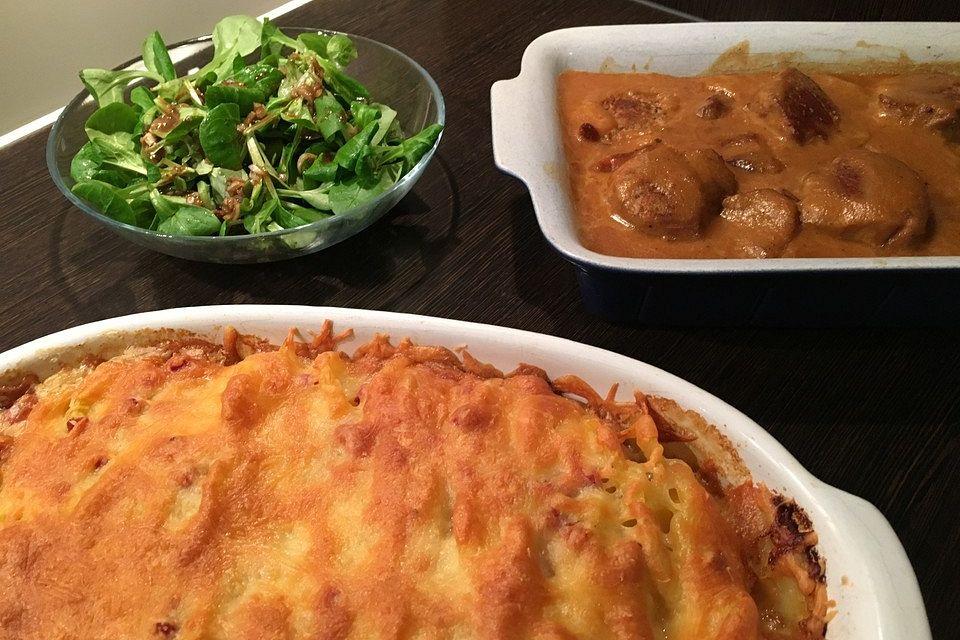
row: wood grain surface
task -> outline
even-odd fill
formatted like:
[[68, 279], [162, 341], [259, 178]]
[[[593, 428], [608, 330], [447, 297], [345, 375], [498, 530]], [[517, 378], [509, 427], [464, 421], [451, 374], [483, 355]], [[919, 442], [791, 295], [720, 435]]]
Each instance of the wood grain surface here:
[[[504, 325], [561, 336], [605, 348], [652, 363], [707, 389], [767, 427], [815, 476], [876, 504], [897, 530], [915, 567], [936, 639], [957, 637], [960, 621], [960, 367], [960, 332], [957, 328], [826, 330], [727, 329], [613, 326], [585, 313], [571, 267], [547, 245], [538, 229], [527, 192], [520, 182], [499, 172], [492, 162], [488, 87], [495, 80], [516, 76], [524, 47], [536, 36], [557, 28], [580, 25], [677, 21], [676, 16], [627, 0], [582, 3], [572, 0], [484, 1], [357, 0], [353, 2], [316, 1], [279, 20], [281, 25], [319, 27], [358, 33], [391, 44], [420, 61], [439, 83], [447, 102], [447, 129], [439, 152], [412, 193], [392, 213], [364, 233], [313, 256], [276, 264], [228, 266], [193, 263], [150, 252], [115, 237], [69, 204], [54, 187], [43, 160], [47, 129], [0, 152], [0, 311], [3, 321], [0, 351], [54, 331], [111, 316], [179, 306], [233, 303], [288, 303], [384, 309]], [[740, 5], [759, 17], [769, 17], [768, 4], [758, 0]]]

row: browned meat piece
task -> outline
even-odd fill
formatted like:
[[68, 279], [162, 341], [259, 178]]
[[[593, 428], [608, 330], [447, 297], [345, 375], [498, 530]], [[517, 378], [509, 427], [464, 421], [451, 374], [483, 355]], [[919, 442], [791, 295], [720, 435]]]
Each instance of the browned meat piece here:
[[947, 74], [907, 74], [890, 77], [881, 83], [878, 88], [878, 108], [877, 115], [882, 119], [893, 119], [906, 126], [921, 126], [943, 131], [946, 136], [953, 141], [960, 141], [960, 77]]
[[601, 106], [613, 116], [618, 127], [625, 128], [645, 127], [655, 122], [662, 114], [663, 110], [660, 96], [656, 94], [645, 94], [631, 91], [624, 94], [609, 97], [601, 102]]
[[714, 120], [719, 118], [729, 111], [730, 107], [730, 99], [722, 94], [711, 94], [705, 101], [701, 107], [697, 110], [697, 116], [703, 119], [710, 120]]
[[803, 224], [819, 228], [844, 238], [876, 246], [891, 246], [909, 243], [921, 237], [926, 231], [930, 208], [926, 186], [920, 178], [909, 166], [887, 155], [858, 149], [842, 153], [830, 165], [810, 173], [804, 178], [801, 188], [801, 219]]
[[765, 140], [756, 133], [746, 133], [723, 141], [721, 147], [722, 156], [726, 162], [744, 171], [760, 173], [779, 173], [784, 169], [784, 165], [774, 154], [772, 150]]
[[831, 131], [841, 118], [836, 105], [816, 82], [795, 68], [788, 68], [775, 77], [772, 87], [760, 95], [760, 113], [765, 116], [773, 116], [776, 126], [800, 144], [804, 144], [815, 138], [827, 139]]
[[744, 256], [757, 258], [774, 257], [781, 255], [789, 242], [797, 232], [799, 225], [799, 212], [795, 201], [781, 192], [771, 189], [759, 189], [729, 196], [723, 202], [721, 217], [743, 228], [738, 236], [742, 239], [741, 250]]
[[619, 215], [642, 232], [667, 238], [692, 238], [697, 236], [705, 220], [719, 212], [723, 197], [736, 190], [736, 179], [716, 153], [706, 150], [683, 154], [666, 145], [656, 145], [639, 153], [622, 168], [613, 184], [615, 200], [619, 205]]

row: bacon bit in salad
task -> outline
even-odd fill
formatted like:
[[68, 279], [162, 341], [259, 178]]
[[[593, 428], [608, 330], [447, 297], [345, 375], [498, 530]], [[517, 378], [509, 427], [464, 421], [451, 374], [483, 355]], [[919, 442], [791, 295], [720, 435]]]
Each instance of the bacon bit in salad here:
[[294, 99], [300, 98], [304, 101], [304, 105], [313, 113], [314, 107], [314, 101], [324, 93], [323, 79], [324, 77], [324, 70], [315, 58], [310, 58], [310, 67], [311, 75], [291, 90], [290, 97]]
[[203, 201], [198, 191], [194, 191], [189, 193], [185, 196], [185, 200], [187, 204], [199, 207], [203, 207], [204, 205]]
[[148, 131], [140, 138], [141, 148], [145, 157], [155, 164], [164, 158], [165, 154], [165, 150], [162, 144], [162, 140], [152, 133]]
[[260, 103], [254, 103], [254, 108], [248, 113], [243, 122], [244, 125], [250, 126], [267, 117], [268, 113], [264, 105]]
[[254, 127], [259, 123], [267, 118], [271, 117], [263, 104], [258, 103], [254, 103], [254, 107], [246, 116], [241, 124], [237, 125], [237, 129], [240, 133], [244, 133], [248, 130]]
[[314, 101], [322, 95], [324, 91], [323, 85], [321, 80], [308, 79], [298, 85], [291, 91], [290, 96], [294, 98], [302, 98], [308, 109], [313, 110]]
[[174, 129], [180, 121], [179, 112], [171, 106], [164, 114], [159, 116], [152, 121], [148, 129], [149, 133], [162, 137]]
[[235, 196], [229, 196], [223, 200], [222, 204], [214, 212], [218, 217], [224, 220], [233, 221], [238, 220], [240, 216], [240, 211], [241, 199]]
[[322, 81], [324, 77], [324, 69], [321, 67], [316, 58], [311, 58], [310, 62], [311, 70], [316, 77], [318, 81]]
[[231, 177], [227, 179], [226, 188], [226, 193], [230, 196], [239, 196], [243, 194], [245, 186], [245, 182], [242, 178], [236, 177]]
[[257, 184], [263, 181], [265, 174], [261, 168], [254, 164], [250, 164], [248, 168], [251, 185], [255, 186]]

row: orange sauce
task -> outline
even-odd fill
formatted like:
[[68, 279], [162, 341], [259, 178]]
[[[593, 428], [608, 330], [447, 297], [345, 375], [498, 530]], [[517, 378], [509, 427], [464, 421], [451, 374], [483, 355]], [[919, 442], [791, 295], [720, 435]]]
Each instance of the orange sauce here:
[[[614, 256], [664, 258], [746, 257], [742, 227], [714, 212], [706, 218], [694, 238], [670, 238], [641, 230], [622, 214], [614, 184], [622, 168], [609, 169], [610, 159], [655, 144], [669, 145], [682, 153], [711, 148], [719, 154], [735, 176], [737, 193], [764, 188], [775, 189], [801, 201], [804, 178], [813, 171], [829, 166], [839, 154], [861, 148], [888, 155], [910, 167], [926, 185], [930, 213], [923, 235], [906, 244], [869, 244], [802, 223], [779, 255], [783, 257], [823, 257], [919, 255], [960, 255], [960, 145], [942, 130], [878, 116], [878, 90], [893, 74], [807, 73], [835, 104], [840, 117], [828, 134], [801, 142], [759, 115], [755, 104], [775, 79], [777, 73], [766, 73], [679, 77], [648, 73], [610, 74], [566, 71], [559, 77], [558, 96], [562, 133], [568, 160], [571, 190], [580, 240], [588, 249]], [[730, 139], [750, 133], [761, 138], [783, 168], [779, 171], [751, 172], [730, 163], [736, 147], [729, 144]], [[657, 116], [637, 128], [624, 128], [610, 107], [611, 97], [626, 95], [656, 96]], [[723, 96], [724, 112], [718, 118], [703, 117], [697, 114], [714, 95]], [[608, 170], [597, 170], [606, 162]]]

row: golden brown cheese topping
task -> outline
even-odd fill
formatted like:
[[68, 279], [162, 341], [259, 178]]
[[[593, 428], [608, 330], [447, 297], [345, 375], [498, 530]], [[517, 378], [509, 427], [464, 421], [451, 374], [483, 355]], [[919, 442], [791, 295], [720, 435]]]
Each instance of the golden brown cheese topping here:
[[643, 397], [625, 405], [602, 399], [576, 378], [549, 379], [528, 365], [507, 376], [465, 355], [463, 361], [445, 349], [376, 340], [349, 357], [334, 350], [328, 333], [312, 347], [289, 340], [279, 349], [262, 345], [239, 361], [232, 341], [225, 350], [199, 341], [170, 342], [66, 369], [44, 381], [3, 388], [0, 416], [0, 639], [10, 639], [441, 639], [495, 638], [700, 640], [803, 639], [823, 637], [828, 605], [813, 527], [799, 508], [702, 452], [729, 446], [700, 419], [666, 400]]
[[943, 73], [860, 74], [805, 73], [790, 67], [781, 72], [683, 77], [644, 73], [607, 74], [566, 71], [559, 76], [558, 97], [579, 237], [587, 249], [614, 256], [657, 258], [699, 258], [960, 255], [960, 76]]

